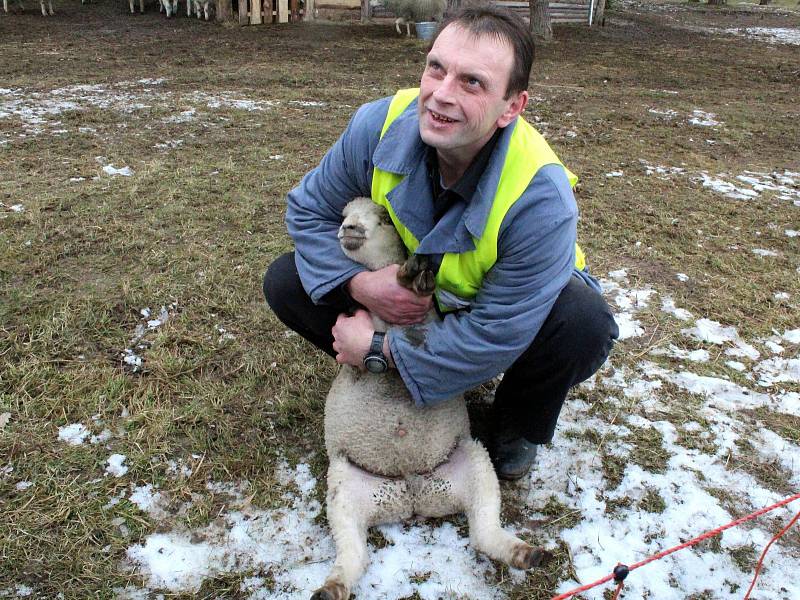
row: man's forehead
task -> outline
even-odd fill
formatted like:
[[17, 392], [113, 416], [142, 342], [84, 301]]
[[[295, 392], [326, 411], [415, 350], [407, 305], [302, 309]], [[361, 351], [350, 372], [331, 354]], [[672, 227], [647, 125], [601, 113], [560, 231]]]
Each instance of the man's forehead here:
[[457, 23], [451, 23], [442, 30], [437, 37], [431, 49], [432, 52], [443, 45], [456, 40], [463, 44], [464, 43], [476, 46], [492, 46], [495, 52], [506, 52], [510, 55], [513, 55], [513, 48], [510, 42], [500, 35], [492, 32], [476, 32]]

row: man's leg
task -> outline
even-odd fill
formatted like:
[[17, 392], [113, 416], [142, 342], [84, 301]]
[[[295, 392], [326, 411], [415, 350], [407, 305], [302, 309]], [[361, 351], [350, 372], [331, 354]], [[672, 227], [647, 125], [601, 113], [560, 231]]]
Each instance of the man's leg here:
[[283, 323], [329, 355], [335, 356], [332, 346], [333, 340], [331, 330], [339, 314], [347, 311], [347, 306], [315, 305], [302, 286], [295, 264], [294, 251], [281, 256], [270, 265], [264, 279], [263, 290], [267, 302], [275, 314]]
[[561, 409], [570, 388], [587, 379], [600, 368], [607, 358], [619, 333], [610, 308], [598, 292], [576, 277], [572, 277], [569, 283], [560, 294], [551, 312], [531, 345], [505, 373], [495, 395], [495, 441], [492, 453], [499, 476], [508, 479], [515, 479], [527, 473], [534, 460], [537, 446], [551, 442]]

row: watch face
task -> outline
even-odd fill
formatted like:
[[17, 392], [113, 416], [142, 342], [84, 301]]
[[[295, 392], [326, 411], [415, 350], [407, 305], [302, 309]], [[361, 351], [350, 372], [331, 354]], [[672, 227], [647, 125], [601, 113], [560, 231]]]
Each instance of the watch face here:
[[376, 356], [369, 356], [364, 359], [364, 364], [366, 368], [369, 372], [377, 374], [385, 372], [387, 370], [388, 366], [386, 362], [382, 357]]

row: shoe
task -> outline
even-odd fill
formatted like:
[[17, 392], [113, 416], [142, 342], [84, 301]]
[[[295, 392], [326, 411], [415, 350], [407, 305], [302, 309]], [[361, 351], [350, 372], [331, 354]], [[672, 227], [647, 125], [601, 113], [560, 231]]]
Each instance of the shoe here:
[[510, 439], [496, 441], [491, 456], [498, 478], [505, 480], [518, 480], [529, 472], [536, 458], [538, 446], [521, 437]]

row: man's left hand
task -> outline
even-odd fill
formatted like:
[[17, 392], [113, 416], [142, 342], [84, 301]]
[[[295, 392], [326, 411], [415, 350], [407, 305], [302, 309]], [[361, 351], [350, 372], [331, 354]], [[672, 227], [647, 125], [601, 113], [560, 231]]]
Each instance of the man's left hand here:
[[351, 317], [341, 313], [331, 331], [334, 338], [333, 349], [337, 352], [336, 361], [341, 364], [347, 364], [363, 369], [363, 359], [369, 350], [374, 330], [372, 319], [366, 310], [360, 309]]

